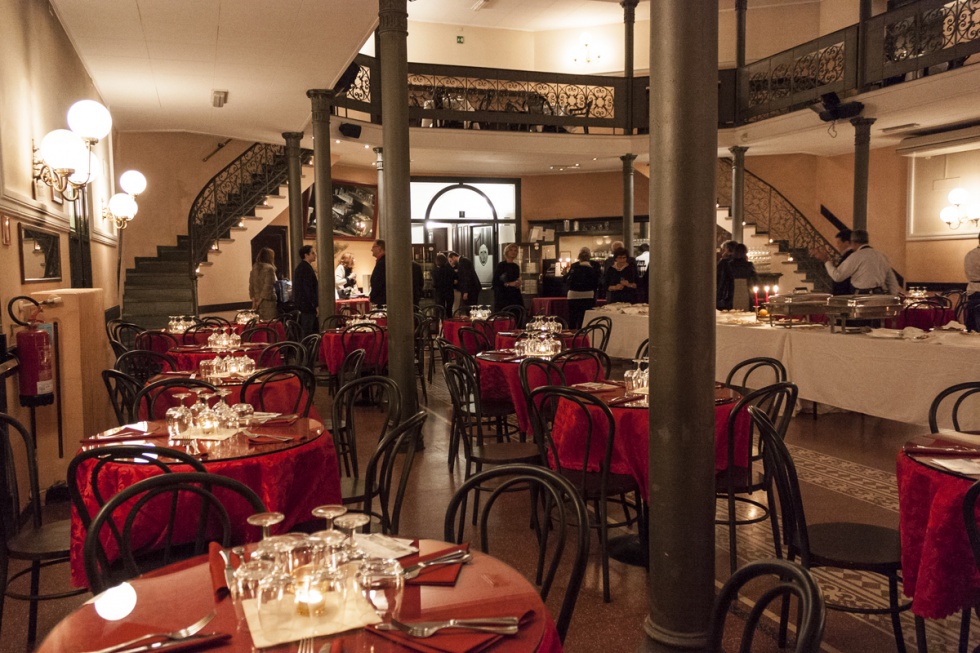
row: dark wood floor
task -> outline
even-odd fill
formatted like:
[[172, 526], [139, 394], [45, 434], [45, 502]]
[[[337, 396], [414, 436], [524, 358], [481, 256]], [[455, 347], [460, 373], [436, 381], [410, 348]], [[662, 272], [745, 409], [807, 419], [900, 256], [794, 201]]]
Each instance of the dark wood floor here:
[[[815, 419], [805, 413], [794, 418], [787, 439], [802, 475], [808, 518], [812, 523], [842, 518], [898, 526], [894, 467], [895, 455], [905, 439], [926, 429], [851, 413], [830, 413]], [[565, 647], [570, 652], [637, 650], [644, 638], [642, 624], [647, 612], [647, 577], [644, 570], [615, 562], [611, 566], [612, 603], [603, 603], [598, 557], [593, 553]], [[450, 476], [447, 466], [449, 400], [444, 385], [438, 381], [429, 392], [430, 415], [425, 430], [426, 450], [418, 457], [402, 517], [401, 532], [422, 537], [442, 538], [445, 505], [462, 478], [460, 467]], [[887, 620], [862, 618], [832, 611], [829, 615], [824, 645], [826, 651], [894, 651], [894, 643]], [[526, 517], [516, 516], [497, 526], [501, 532], [491, 551], [524, 571], [530, 565], [521, 541], [528, 535]], [[24, 650], [27, 604], [7, 599], [0, 638], [0, 653]], [[740, 561], [772, 556], [773, 550], [767, 523], [738, 529]], [[41, 604], [41, 635], [90, 596]], [[958, 621], [947, 624], [930, 623], [929, 651], [953, 651]], [[727, 530], [719, 526], [716, 535], [717, 544], [715, 566], [720, 584], [728, 574]], [[849, 580], [821, 574], [818, 578], [825, 592], [849, 593]], [[45, 586], [52, 587], [67, 584], [67, 567], [46, 570]], [[321, 389], [316, 401], [321, 414], [329, 415], [329, 396]], [[909, 617], [904, 627], [909, 646], [914, 649], [914, 631]], [[874, 598], [877, 587], [861, 578], [862, 591]], [[365, 441], [358, 449], [368, 456], [373, 443]], [[66, 514], [66, 505], [51, 507], [51, 512]], [[973, 644], [980, 642], [980, 634], [974, 634]]]

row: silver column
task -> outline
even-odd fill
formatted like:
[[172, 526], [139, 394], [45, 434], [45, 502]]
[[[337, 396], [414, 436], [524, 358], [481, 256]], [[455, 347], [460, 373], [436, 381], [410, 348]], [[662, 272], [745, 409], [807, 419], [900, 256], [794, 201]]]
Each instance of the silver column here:
[[649, 198], [652, 221], [650, 269], [650, 367], [650, 395], [649, 454], [649, 613], [643, 626], [648, 636], [664, 647], [703, 648], [714, 595], [714, 461], [715, 273], [714, 254], [717, 129], [717, 66], [718, 12], [716, 3], [663, 0], [651, 3], [650, 36], [650, 160], [657, 163], [651, 176]]
[[385, 169], [383, 209], [386, 227], [387, 284], [389, 357], [389, 375], [402, 391], [402, 415], [411, 415], [417, 408], [417, 395], [413, 352], [414, 328], [412, 294], [410, 199], [410, 167], [407, 70], [407, 0], [380, 0], [378, 36], [380, 55], [383, 127], [383, 148], [385, 156]]
[[634, 196], [634, 169], [633, 165], [636, 158], [635, 154], [627, 154], [620, 157], [623, 163], [623, 240], [626, 250], [633, 257], [634, 211], [635, 205]]
[[871, 125], [875, 122], [875, 118], [857, 117], [850, 120], [855, 129], [854, 176], [853, 216], [853, 229], [867, 230], [867, 213], [870, 138]]
[[317, 218], [316, 233], [319, 321], [335, 313], [334, 256], [331, 161], [330, 148], [330, 109], [334, 91], [327, 89], [311, 89], [306, 92], [312, 103], [312, 124], [314, 144], [314, 194]]
[[744, 171], [745, 153], [748, 148], [741, 146], [734, 146], [728, 149], [733, 155], [732, 180], [732, 227], [731, 231], [732, 239], [740, 243], [744, 242]]
[[302, 166], [300, 158], [301, 152], [300, 144], [304, 136], [304, 132], [284, 132], [282, 135], [286, 143], [287, 169], [287, 176], [288, 182], [287, 191], [289, 206], [289, 232], [290, 256], [293, 270], [300, 263], [299, 250], [303, 245], [305, 226], [302, 202]]

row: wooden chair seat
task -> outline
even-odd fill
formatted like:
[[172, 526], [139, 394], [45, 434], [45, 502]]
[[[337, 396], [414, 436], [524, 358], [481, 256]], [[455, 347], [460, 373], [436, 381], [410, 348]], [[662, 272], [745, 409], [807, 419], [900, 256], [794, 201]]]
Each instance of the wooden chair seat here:
[[66, 558], [69, 553], [68, 546], [71, 524], [70, 520], [61, 520], [55, 522], [45, 523], [38, 529], [27, 527], [7, 542], [8, 552], [12, 558], [48, 560]]
[[563, 468], [560, 473], [578, 488], [587, 502], [605, 497], [610, 501], [614, 500], [610, 498], [616, 495], [632, 493], [638, 491], [637, 483], [631, 475], [610, 473], [607, 478], [605, 493], [601, 491], [601, 478], [598, 472], [583, 473], [582, 471]]
[[833, 522], [831, 523], [808, 524], [811, 562], [814, 566], [831, 566], [841, 568], [869, 571], [886, 575], [901, 568], [901, 548], [900, 535], [897, 529], [863, 523]]
[[749, 468], [738, 466], [734, 466], [718, 472], [715, 474], [716, 487], [723, 488], [727, 488], [730, 480], [732, 481], [736, 492], [741, 493], [750, 493], [761, 490], [766, 488], [764, 472], [757, 468]]
[[487, 443], [483, 445], [474, 445], [470, 459], [475, 463], [481, 463], [497, 465], [508, 463], [529, 463], [540, 464], [541, 460], [540, 449], [536, 443], [520, 442], [510, 443]]

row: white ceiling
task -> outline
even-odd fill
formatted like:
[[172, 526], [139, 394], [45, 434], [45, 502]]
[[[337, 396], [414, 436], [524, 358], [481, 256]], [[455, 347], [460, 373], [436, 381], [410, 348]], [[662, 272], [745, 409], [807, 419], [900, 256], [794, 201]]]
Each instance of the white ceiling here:
[[[187, 131], [254, 141], [280, 142], [283, 131], [307, 131], [305, 146], [311, 147], [309, 88], [331, 88], [377, 25], [378, 0], [158, 0], [50, 0], [121, 131]], [[617, 137], [412, 129], [412, 173], [495, 175], [549, 174], [552, 165], [579, 165], [581, 171], [622, 169], [618, 156], [631, 151], [647, 162], [648, 137]], [[972, 89], [980, 88], [980, 66], [969, 67], [872, 92], [861, 98], [867, 106], [864, 114], [879, 118], [872, 131], [872, 147], [896, 144], [903, 134], [883, 134], [882, 129], [910, 123], [919, 124], [917, 129], [980, 120], [980, 106]], [[478, 12], [472, 9], [477, 0], [416, 0], [408, 4], [410, 21], [537, 31], [623, 22], [619, 0], [489, 0]], [[825, 156], [853, 151], [853, 131], [848, 124], [838, 126], [836, 139], [813, 112], [800, 112], [719, 134], [719, 153], [735, 143], [750, 146], [748, 156], [801, 151]], [[369, 147], [382, 144], [380, 128], [367, 124], [359, 140], [331, 144], [345, 164], [369, 166], [375, 158]], [[749, 8], [780, 4], [807, 4], [820, 0], [750, 0]], [[210, 105], [213, 90], [228, 90], [227, 104], [218, 110]], [[636, 12], [640, 21], [649, 18], [649, 1], [642, 0]], [[734, 0], [717, 0], [721, 11], [733, 10]]]

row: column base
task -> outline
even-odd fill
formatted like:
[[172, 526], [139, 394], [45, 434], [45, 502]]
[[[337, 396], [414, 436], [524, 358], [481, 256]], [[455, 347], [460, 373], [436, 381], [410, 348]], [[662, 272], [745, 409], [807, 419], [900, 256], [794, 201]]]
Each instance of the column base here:
[[641, 646], [640, 650], [650, 653], [676, 651], [704, 651], [707, 643], [707, 632], [687, 633], [668, 630], [653, 622], [648, 615], [644, 622], [644, 630], [651, 640]]

